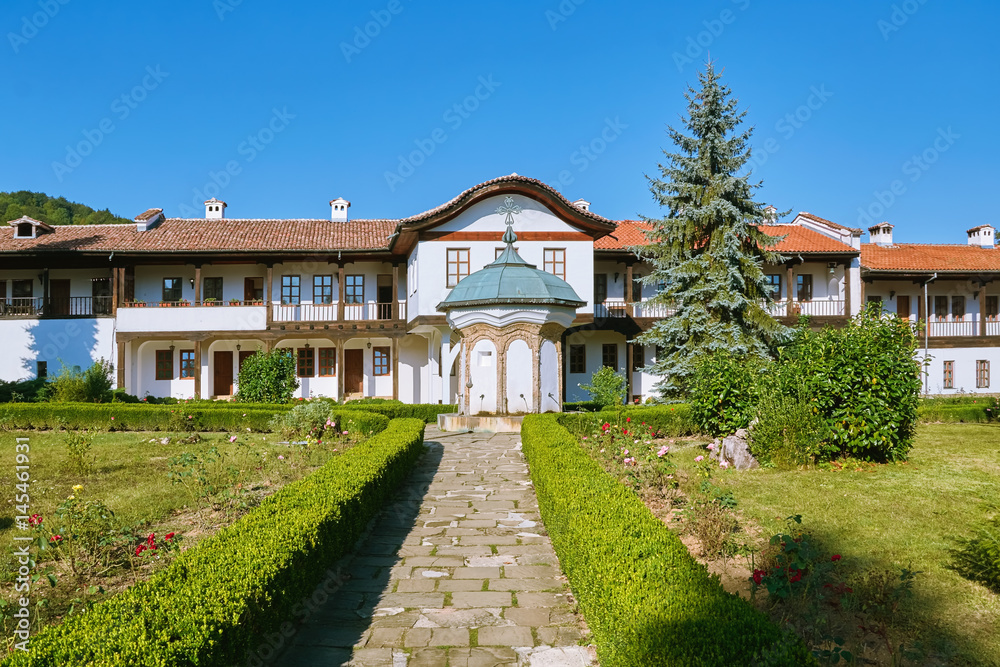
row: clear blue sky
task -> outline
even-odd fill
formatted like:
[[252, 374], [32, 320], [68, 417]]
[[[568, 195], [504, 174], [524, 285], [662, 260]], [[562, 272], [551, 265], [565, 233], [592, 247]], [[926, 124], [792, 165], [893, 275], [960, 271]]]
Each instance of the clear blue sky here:
[[658, 214], [643, 174], [653, 173], [668, 142], [664, 129], [684, 111], [683, 92], [711, 51], [754, 126], [761, 200], [785, 209], [809, 211], [855, 227], [861, 207], [896, 225], [896, 241], [965, 242], [964, 229], [985, 222], [1000, 224], [993, 209], [998, 169], [996, 24], [1000, 23], [1000, 4], [910, 0], [821, 3], [727, 0], [696, 2], [604, 2], [593, 0], [438, 2], [403, 0], [274, 3], [257, 0], [190, 0], [128, 4], [103, 0], [5, 0], [0, 9], [0, 61], [6, 90], [0, 112], [0, 190], [39, 190], [131, 217], [150, 207], [163, 207], [170, 216], [198, 211], [205, 192], [226, 200], [230, 217], [327, 217], [329, 200], [340, 195], [352, 200], [352, 217], [401, 217], [432, 208], [477, 182], [514, 172], [547, 181], [571, 199], [587, 198], [595, 212], [616, 219]]

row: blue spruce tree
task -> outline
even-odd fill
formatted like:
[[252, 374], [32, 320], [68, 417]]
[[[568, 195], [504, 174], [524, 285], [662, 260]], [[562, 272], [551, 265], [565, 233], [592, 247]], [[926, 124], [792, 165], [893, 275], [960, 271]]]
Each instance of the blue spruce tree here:
[[669, 212], [661, 219], [644, 218], [651, 228], [646, 234], [648, 243], [632, 250], [655, 268], [642, 282], [664, 286], [652, 301], [666, 305], [674, 314], [658, 321], [636, 339], [641, 344], [658, 346], [656, 361], [645, 370], [661, 377], [655, 388], [664, 399], [675, 399], [684, 394], [686, 384], [701, 358], [720, 349], [739, 355], [772, 356], [776, 344], [790, 333], [768, 313], [773, 300], [763, 269], [764, 264], [780, 264], [785, 258], [771, 249], [781, 237], [767, 235], [758, 227], [767, 221], [766, 205], [755, 202], [752, 195], [761, 183], [751, 183], [749, 169], [740, 176], [750, 157], [749, 140], [753, 129], [739, 130], [746, 112], [740, 112], [729, 88], [722, 83], [711, 62], [699, 76], [701, 90], [688, 87], [688, 115], [682, 118], [684, 132], [669, 126], [668, 133], [678, 152], [665, 151], [658, 178], [647, 177], [655, 200]]

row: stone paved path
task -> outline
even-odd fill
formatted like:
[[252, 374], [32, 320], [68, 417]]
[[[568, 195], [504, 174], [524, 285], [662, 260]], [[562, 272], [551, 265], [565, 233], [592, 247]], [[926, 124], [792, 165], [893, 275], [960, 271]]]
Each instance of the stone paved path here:
[[305, 620], [290, 639], [290, 647], [271, 663], [282, 666], [491, 667], [495, 665], [530, 665], [534, 667], [582, 667], [596, 664], [592, 647], [581, 646], [582, 621], [572, 608], [572, 598], [538, 514], [537, 504], [516, 434], [448, 434], [429, 426], [425, 435], [429, 449], [395, 502], [385, 509], [366, 541], [344, 570], [351, 577]]

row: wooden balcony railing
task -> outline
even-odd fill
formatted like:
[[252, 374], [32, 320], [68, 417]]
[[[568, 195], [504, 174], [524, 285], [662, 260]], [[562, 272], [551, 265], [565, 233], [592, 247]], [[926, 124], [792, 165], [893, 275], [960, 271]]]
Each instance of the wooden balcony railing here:
[[[273, 322], [295, 322], [338, 321], [338, 303], [330, 304], [300, 304], [296, 305], [282, 304], [273, 304], [272, 309]], [[344, 321], [376, 321], [393, 319], [393, 303], [366, 302], [368, 303], [344, 304]], [[406, 301], [398, 301], [398, 319], [406, 320]]]
[[0, 317], [9, 318], [45, 318], [106, 316], [112, 314], [112, 296], [107, 296], [93, 297], [10, 297], [0, 299]]

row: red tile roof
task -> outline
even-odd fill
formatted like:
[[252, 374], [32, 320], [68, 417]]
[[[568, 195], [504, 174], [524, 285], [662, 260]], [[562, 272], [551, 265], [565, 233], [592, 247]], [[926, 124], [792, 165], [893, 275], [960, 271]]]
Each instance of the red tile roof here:
[[809, 219], [832, 227], [838, 229], [859, 234], [863, 231], [859, 228], [851, 228], [807, 212], [800, 212], [798, 215]]
[[111, 224], [101, 225], [62, 225], [35, 239], [16, 239], [13, 229], [0, 230], [0, 251], [20, 251], [43, 252], [51, 251], [188, 252], [220, 252], [313, 251], [326, 253], [337, 250], [384, 250], [389, 248], [389, 238], [395, 231], [396, 221], [368, 220], [355, 220], [347, 222], [333, 222], [329, 220], [167, 219], [151, 230], [139, 232], [134, 225]]
[[[795, 225], [767, 225], [759, 228], [770, 236], [786, 236], [773, 248], [782, 253], [846, 253], [857, 254], [856, 250], [845, 244], [813, 230]], [[640, 221], [621, 221], [615, 231], [611, 235], [598, 239], [594, 244], [596, 250], [625, 250], [632, 246], [645, 245], [647, 241], [644, 232], [652, 227], [648, 223]]]
[[861, 251], [861, 263], [863, 267], [873, 271], [922, 272], [993, 272], [1000, 271], [1000, 249], [984, 248], [974, 245], [944, 244], [898, 244], [890, 246], [881, 246], [874, 244], [863, 244]]

